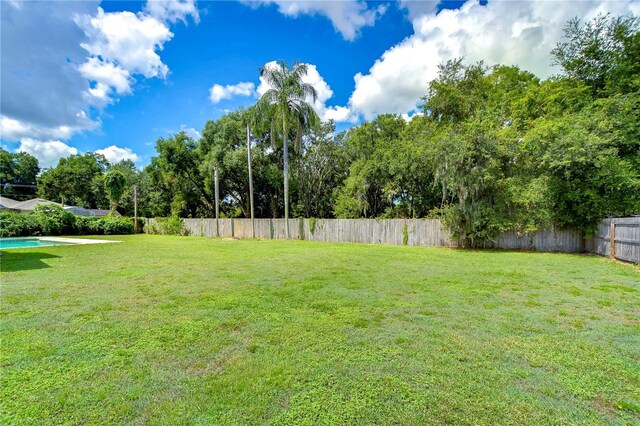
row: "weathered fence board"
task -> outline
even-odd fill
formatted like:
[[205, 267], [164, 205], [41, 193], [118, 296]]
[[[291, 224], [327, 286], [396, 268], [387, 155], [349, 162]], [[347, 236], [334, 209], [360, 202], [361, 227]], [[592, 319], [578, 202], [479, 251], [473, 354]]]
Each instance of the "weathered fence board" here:
[[219, 233], [218, 235], [216, 231], [216, 219], [184, 219], [184, 230], [188, 235], [197, 236], [207, 236], [211, 237], [215, 236], [226, 237], [230, 237], [234, 236], [235, 219], [218, 219]]
[[584, 251], [583, 239], [579, 232], [572, 230], [543, 229], [534, 234], [522, 235], [512, 231], [501, 234], [494, 243], [485, 245], [488, 247], [506, 249], [525, 250], [533, 250], [547, 252], [567, 252], [572, 253]]
[[[608, 256], [621, 260], [640, 263], [640, 217], [634, 217], [630, 218], [618, 218], [606, 219], [598, 226], [598, 231], [591, 244], [590, 250], [601, 255]], [[611, 240], [613, 231], [613, 244]]]
[[[455, 247], [457, 244], [438, 219], [289, 219], [290, 238], [326, 242], [351, 242], [356, 243]], [[584, 240], [578, 231], [570, 230], [548, 229], [529, 235], [521, 235], [514, 232], [503, 233], [493, 242], [485, 244], [485, 248], [496, 248], [522, 250], [534, 250], [548, 252], [567, 252], [571, 253], [587, 251], [629, 262], [640, 262], [640, 217], [606, 219], [598, 226], [596, 236]], [[251, 219], [219, 219], [217, 229], [215, 219], [184, 219], [184, 230], [192, 236], [252, 238], [252, 231]], [[265, 239], [285, 239], [285, 219], [255, 219], [255, 237]], [[611, 233], [613, 229], [614, 244], [611, 243]], [[148, 225], [154, 223], [152, 219], [148, 219]]]

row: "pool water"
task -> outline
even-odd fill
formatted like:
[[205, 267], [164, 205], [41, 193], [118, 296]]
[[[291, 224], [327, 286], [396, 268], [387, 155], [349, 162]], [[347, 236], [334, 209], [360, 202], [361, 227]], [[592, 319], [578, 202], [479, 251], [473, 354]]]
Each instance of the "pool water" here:
[[57, 241], [49, 241], [45, 239], [33, 238], [0, 238], [0, 249], [21, 248], [40, 247], [58, 245], [68, 245], [74, 243], [69, 243]]

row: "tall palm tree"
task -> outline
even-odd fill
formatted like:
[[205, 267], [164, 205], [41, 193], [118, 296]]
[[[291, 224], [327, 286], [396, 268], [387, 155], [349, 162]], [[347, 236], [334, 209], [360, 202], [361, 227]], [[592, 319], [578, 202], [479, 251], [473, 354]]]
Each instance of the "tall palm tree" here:
[[265, 64], [260, 71], [260, 75], [270, 88], [263, 94], [258, 103], [259, 110], [268, 113], [271, 119], [272, 130], [271, 135], [273, 141], [280, 125], [282, 134], [284, 165], [284, 192], [285, 214], [285, 230], [286, 238], [290, 238], [289, 225], [289, 202], [288, 198], [289, 170], [288, 133], [292, 128], [296, 130], [295, 146], [296, 151], [300, 151], [303, 132], [318, 124], [319, 118], [307, 100], [316, 101], [317, 93], [313, 85], [301, 81], [307, 73], [309, 67], [305, 64], [295, 62], [290, 69], [283, 60], [275, 65]]

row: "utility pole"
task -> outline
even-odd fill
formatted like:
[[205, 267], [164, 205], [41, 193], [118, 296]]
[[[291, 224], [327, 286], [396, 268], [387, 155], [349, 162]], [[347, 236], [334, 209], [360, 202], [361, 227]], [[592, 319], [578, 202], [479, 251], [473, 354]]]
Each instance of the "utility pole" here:
[[218, 237], [220, 236], [219, 227], [219, 187], [218, 170], [218, 166], [217, 163], [214, 167], [214, 174], [215, 196], [215, 207], [216, 229], [216, 236]]
[[138, 233], [138, 216], [137, 212], [138, 194], [138, 186], [134, 184], [133, 188], [134, 206], [134, 233]]
[[247, 148], [248, 170], [249, 180], [250, 202], [250, 210], [252, 230], [252, 238], [255, 238], [255, 230], [254, 207], [254, 196], [253, 192], [252, 169], [251, 153], [250, 132], [250, 128], [249, 123], [247, 123], [246, 130], [247, 136]]

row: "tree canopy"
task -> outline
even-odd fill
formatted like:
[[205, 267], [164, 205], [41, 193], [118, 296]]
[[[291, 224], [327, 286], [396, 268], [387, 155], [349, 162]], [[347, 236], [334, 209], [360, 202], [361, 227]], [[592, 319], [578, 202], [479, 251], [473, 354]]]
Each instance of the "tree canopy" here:
[[0, 148], [0, 190], [4, 196], [22, 199], [33, 197], [36, 191], [35, 187], [37, 176], [40, 171], [38, 160], [33, 156], [24, 152], [12, 153]]

